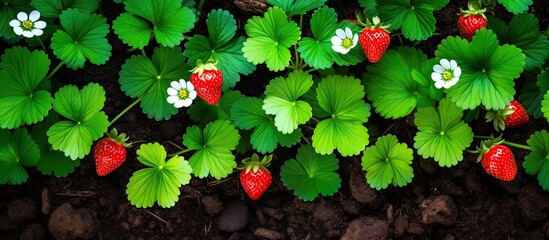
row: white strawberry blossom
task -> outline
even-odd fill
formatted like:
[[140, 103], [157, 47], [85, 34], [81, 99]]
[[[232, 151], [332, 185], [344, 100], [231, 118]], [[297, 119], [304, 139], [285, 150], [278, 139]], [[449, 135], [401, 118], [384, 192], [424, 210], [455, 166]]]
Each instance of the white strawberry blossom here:
[[197, 92], [194, 89], [194, 85], [190, 81], [186, 81], [182, 79], [178, 81], [172, 81], [170, 85], [172, 86], [167, 89], [168, 96], [167, 102], [174, 105], [177, 108], [185, 107], [189, 107], [197, 96]]
[[19, 12], [17, 15], [17, 19], [11, 20], [9, 23], [10, 26], [13, 27], [13, 31], [18, 35], [23, 35], [24, 37], [31, 38], [35, 36], [39, 36], [43, 34], [43, 29], [47, 26], [46, 22], [37, 20], [40, 18], [40, 11], [34, 10], [28, 15], [24, 12]]
[[335, 51], [343, 54], [347, 54], [350, 50], [356, 46], [358, 42], [358, 34], [355, 33], [354, 36], [350, 28], [346, 27], [345, 30], [341, 29], [337, 29], [336, 31], [336, 35], [331, 38], [332, 48]]
[[440, 59], [440, 64], [436, 64], [432, 67], [434, 72], [431, 75], [432, 80], [435, 82], [435, 87], [439, 89], [444, 88], [448, 89], [456, 84], [459, 80], [461, 73], [461, 69], [455, 60]]

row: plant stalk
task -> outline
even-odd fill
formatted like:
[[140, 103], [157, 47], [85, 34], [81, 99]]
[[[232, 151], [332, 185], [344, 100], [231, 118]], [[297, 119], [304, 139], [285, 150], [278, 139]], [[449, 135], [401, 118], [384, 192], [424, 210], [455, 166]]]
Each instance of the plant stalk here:
[[54, 74], [64, 65], [64, 61], [61, 61], [50, 73], [47, 77], [49, 78], [47, 79], [51, 79]]
[[37, 36], [37, 39], [39, 43], [45, 52], [47, 52], [47, 50], [43, 42], [40, 37]]
[[[521, 149], [529, 151], [531, 151], [531, 150], [530, 146], [516, 143], [503, 140], [502, 144], [512, 147]], [[489, 136], [479, 136], [475, 135], [474, 138], [479, 139], [493, 139], [493, 137]]]
[[197, 6], [197, 10], [200, 12], [202, 12], [202, 9], [204, 5], [205, 1], [206, 0], [200, 0], [199, 4]]
[[110, 122], [108, 126], [109, 127], [120, 118], [132, 108], [139, 103], [141, 99], [139, 98], [133, 102], [133, 103], [128, 106], [114, 118]]
[[194, 149], [187, 149], [174, 153], [166, 155], [169, 157], [172, 157], [177, 155], [181, 155], [188, 152], [192, 151]]

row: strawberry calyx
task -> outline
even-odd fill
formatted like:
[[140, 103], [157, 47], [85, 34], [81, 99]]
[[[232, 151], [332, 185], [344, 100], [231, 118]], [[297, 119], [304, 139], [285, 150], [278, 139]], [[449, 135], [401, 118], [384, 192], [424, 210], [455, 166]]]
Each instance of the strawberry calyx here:
[[260, 162], [259, 157], [255, 152], [252, 156], [253, 157], [246, 158], [242, 160], [242, 164], [237, 168], [240, 169], [246, 173], [249, 173], [252, 169], [253, 173], [257, 173], [260, 168], [264, 168], [265, 171], [269, 172], [267, 168], [270, 164], [272, 159], [272, 154], [264, 156], [262, 160]]
[[123, 146], [126, 148], [130, 148], [132, 146], [132, 142], [128, 142], [129, 138], [125, 133], [121, 133], [119, 134], [116, 128], [112, 128], [110, 132], [106, 133], [106, 136], [114, 142]]
[[460, 9], [460, 15], [465, 15], [465, 17], [468, 17], [472, 15], [476, 15], [481, 16], [485, 19], [487, 19], [485, 14], [486, 10], [486, 8], [481, 8], [481, 3], [477, 1], [469, 1], [468, 4], [468, 10], [464, 10]]
[[200, 76], [202, 75], [204, 71], [209, 70], [218, 70], [217, 66], [216, 68], [217, 62], [218, 61], [215, 61], [211, 58], [204, 63], [203, 62], [201, 59], [198, 59], [196, 63], [196, 67], [191, 70], [192, 73], [197, 73], [199, 77]]
[[382, 29], [388, 32], [390, 31], [386, 30], [390, 27], [390, 24], [384, 25], [383, 24], [378, 16], [373, 17], [371, 21], [363, 16], [357, 15], [357, 20], [358, 26], [363, 26], [361, 27], [372, 29]]
[[499, 136], [497, 137], [481, 141], [480, 146], [478, 146], [476, 151], [473, 152], [478, 153], [479, 153], [479, 155], [477, 159], [477, 162], [479, 162], [483, 159], [481, 158], [493, 147], [501, 144], [505, 141]]
[[505, 130], [505, 122], [504, 122], [506, 118], [515, 112], [515, 109], [505, 108], [504, 109], [496, 110], [491, 110], [487, 112], [485, 118], [487, 123], [492, 122], [493, 126], [496, 131], [501, 131]]

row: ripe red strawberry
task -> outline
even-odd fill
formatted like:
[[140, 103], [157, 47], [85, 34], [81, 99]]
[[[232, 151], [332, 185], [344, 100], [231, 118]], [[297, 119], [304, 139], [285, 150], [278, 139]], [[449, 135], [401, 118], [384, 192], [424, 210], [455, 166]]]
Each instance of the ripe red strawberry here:
[[468, 5], [469, 10], [461, 10], [461, 14], [458, 20], [458, 25], [460, 36], [471, 42], [473, 36], [475, 35], [477, 31], [487, 26], [487, 21], [486, 17], [484, 13], [487, 9], [480, 9], [479, 11], [480, 6], [476, 6], [471, 1]]
[[481, 155], [481, 163], [485, 171], [490, 175], [501, 180], [505, 181], [509, 181], [513, 180], [516, 176], [517, 172], [517, 168], [513, 154], [511, 150], [506, 146], [495, 142], [492, 146], [484, 149]]
[[222, 92], [222, 88], [223, 76], [221, 71], [217, 69], [214, 62], [210, 58], [205, 64], [200, 60], [197, 61], [197, 66], [192, 70], [193, 72], [191, 75], [190, 82], [193, 84], [198, 96], [202, 98], [205, 102], [212, 105], [217, 104], [221, 96]]
[[366, 26], [361, 32], [359, 37], [359, 41], [362, 48], [369, 61], [373, 63], [379, 61], [387, 49], [390, 43], [390, 37], [389, 32], [385, 29], [389, 26], [381, 26], [379, 17], [373, 17], [373, 25], [368, 21], [366, 21]]
[[252, 200], [258, 200], [264, 192], [268, 189], [272, 182], [272, 174], [265, 168], [269, 165], [273, 155], [265, 156], [260, 162], [257, 154], [252, 154], [254, 155], [250, 158], [243, 160], [243, 166], [240, 168], [242, 169], [239, 175], [240, 180], [241, 184], [245, 191]]
[[493, 121], [494, 128], [498, 131], [503, 130], [506, 128], [514, 128], [519, 127], [525, 124], [529, 121], [529, 116], [528, 114], [520, 102], [513, 100], [509, 104], [506, 108], [500, 110], [487, 112], [486, 116], [487, 122]]
[[127, 143], [128, 138], [125, 133], [118, 134], [116, 129], [112, 129], [110, 133], [108, 133], [106, 137], [98, 141], [94, 148], [94, 158], [96, 166], [96, 171], [99, 176], [104, 176], [110, 173], [120, 166], [125, 161], [127, 153], [125, 148], [131, 147], [131, 143]]

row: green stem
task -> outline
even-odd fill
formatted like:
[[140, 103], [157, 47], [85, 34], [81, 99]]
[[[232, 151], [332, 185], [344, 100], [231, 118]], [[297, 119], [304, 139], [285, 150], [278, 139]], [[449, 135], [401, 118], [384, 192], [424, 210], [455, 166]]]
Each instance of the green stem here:
[[46, 53], [47, 51], [47, 50], [45, 46], [40, 37], [37, 36], [38, 41], [41, 46], [44, 50]]
[[197, 10], [200, 12], [202, 12], [202, 9], [204, 5], [205, 1], [206, 0], [200, 0], [199, 4], [197, 6]]
[[120, 118], [132, 108], [139, 103], [141, 99], [139, 98], [133, 102], [133, 103], [128, 106], [114, 118], [110, 122], [108, 126], [109, 127]]
[[61, 61], [50, 73], [48, 76], [48, 79], [51, 79], [52, 77], [61, 67], [62, 66], [64, 65], [64, 61]]
[[144, 49], [145, 48], [140, 48], [141, 52], [143, 56], [147, 57], [146, 53]]
[[168, 155], [168, 157], [172, 157], [177, 155], [181, 155], [188, 152], [192, 151], [194, 149], [187, 149], [185, 150], [184, 150], [171, 154]]
[[303, 136], [302, 138], [309, 146], [311, 143], [307, 138]]
[[314, 68], [312, 68], [307, 70], [304, 72], [308, 73], [318, 70]]
[[[501, 143], [508, 146], [517, 148], [525, 150], [531, 151], [531, 150], [530, 146], [516, 143], [512, 142], [510, 142], [505, 140]], [[493, 139], [493, 137], [489, 136], [479, 136], [475, 135], [474, 138], [479, 139]]]

